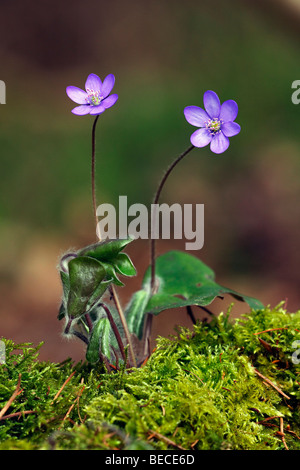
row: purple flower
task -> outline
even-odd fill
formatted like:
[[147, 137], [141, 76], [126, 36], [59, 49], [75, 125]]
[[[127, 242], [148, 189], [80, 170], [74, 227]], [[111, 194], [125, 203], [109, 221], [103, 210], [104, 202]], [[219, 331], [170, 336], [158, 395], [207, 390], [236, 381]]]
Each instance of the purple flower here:
[[240, 132], [241, 128], [239, 124], [235, 122], [238, 112], [238, 104], [233, 100], [226, 101], [221, 105], [218, 95], [214, 92], [209, 90], [205, 92], [203, 98], [205, 110], [196, 106], [189, 106], [184, 109], [185, 119], [192, 125], [200, 128], [191, 135], [190, 140], [195, 147], [203, 147], [209, 144], [211, 151], [217, 154], [223, 153], [229, 146], [229, 137], [236, 135]]
[[70, 99], [80, 105], [74, 108], [71, 112], [77, 115], [87, 115], [85, 114], [97, 115], [102, 113], [115, 104], [118, 98], [118, 94], [113, 94], [109, 96], [114, 86], [115, 78], [113, 74], [109, 74], [103, 81], [96, 75], [92, 73], [88, 77], [85, 84], [85, 91], [75, 86], [69, 86], [66, 88], [66, 92]]

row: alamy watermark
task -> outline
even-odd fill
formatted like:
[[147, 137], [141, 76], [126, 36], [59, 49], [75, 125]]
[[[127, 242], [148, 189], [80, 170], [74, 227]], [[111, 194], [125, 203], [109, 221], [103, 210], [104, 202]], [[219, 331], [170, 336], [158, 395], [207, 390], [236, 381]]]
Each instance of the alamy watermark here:
[[292, 343], [292, 348], [295, 349], [298, 347], [298, 348], [292, 355], [292, 360], [293, 364], [297, 364], [296, 365], [300, 363], [300, 340], [297, 340]]
[[6, 356], [5, 344], [4, 341], [0, 340], [0, 364], [5, 364]]
[[185, 249], [190, 250], [200, 250], [204, 244], [204, 204], [185, 204], [182, 206], [176, 202], [170, 206], [166, 203], [160, 204], [151, 204], [150, 215], [147, 207], [143, 204], [135, 203], [128, 207], [127, 196], [119, 196], [118, 217], [116, 208], [111, 204], [102, 204], [97, 207], [97, 215], [100, 219], [97, 225], [97, 233], [101, 239], [109, 238], [112, 239], [117, 238], [117, 231], [119, 238], [126, 238], [130, 236], [136, 239], [140, 238], [143, 239], [172, 239], [186, 239]]
[[4, 81], [2, 80], [0, 80], [0, 104], [6, 104], [6, 86]]
[[291, 98], [293, 104], [298, 105], [300, 102], [300, 80], [294, 80], [292, 83], [291, 88], [296, 90], [292, 93]]

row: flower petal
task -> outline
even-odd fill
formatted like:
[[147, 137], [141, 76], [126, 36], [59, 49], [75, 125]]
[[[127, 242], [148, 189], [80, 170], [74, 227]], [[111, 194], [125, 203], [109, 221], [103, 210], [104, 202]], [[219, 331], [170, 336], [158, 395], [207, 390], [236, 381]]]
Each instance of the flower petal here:
[[212, 135], [208, 129], [204, 128], [200, 128], [193, 133], [190, 138], [191, 143], [196, 147], [203, 147], [207, 145], [211, 142], [212, 138]]
[[221, 125], [223, 126], [221, 127], [222, 131], [226, 137], [231, 137], [236, 135], [240, 132], [241, 128], [239, 124], [235, 122], [227, 122]]
[[89, 105], [82, 105], [77, 107], [76, 107], [71, 111], [73, 114], [80, 115], [85, 115], [90, 113], [91, 106]]
[[219, 118], [223, 120], [224, 123], [235, 120], [237, 116], [238, 112], [238, 107], [237, 103], [233, 100], [227, 100], [222, 104]]
[[199, 107], [195, 106], [189, 106], [184, 109], [184, 114], [187, 121], [189, 123], [192, 125], [199, 127], [205, 127], [205, 122], [209, 120], [210, 118], [206, 112], [206, 111]]
[[91, 89], [89, 90], [97, 91], [101, 92], [100, 91], [102, 84], [102, 82], [98, 75], [92, 73], [92, 74], [89, 75], [86, 81], [85, 86], [86, 90]]
[[221, 130], [220, 132], [215, 135], [212, 140], [210, 146], [211, 151], [214, 153], [218, 154], [222, 153], [227, 150], [227, 149], [229, 146], [229, 141], [228, 137], [225, 136]]
[[66, 88], [66, 92], [69, 98], [73, 101], [78, 104], [86, 104], [87, 93], [83, 90], [77, 87], [73, 86], [69, 86]]
[[100, 105], [96, 106], [91, 106], [90, 109], [90, 114], [93, 115], [97, 115], [103, 113], [105, 110], [105, 108], [102, 103]]
[[117, 94], [113, 94], [107, 97], [107, 98], [103, 100], [101, 104], [103, 105], [105, 109], [107, 109], [114, 105], [118, 99], [118, 95]]
[[209, 90], [204, 93], [204, 95], [203, 100], [205, 109], [210, 117], [210, 118], [214, 119], [219, 117], [221, 106], [220, 101], [218, 95], [214, 92], [210, 90]]
[[113, 74], [109, 74], [104, 80], [101, 89], [101, 94], [102, 98], [106, 98], [109, 95], [113, 88], [115, 83], [115, 77]]

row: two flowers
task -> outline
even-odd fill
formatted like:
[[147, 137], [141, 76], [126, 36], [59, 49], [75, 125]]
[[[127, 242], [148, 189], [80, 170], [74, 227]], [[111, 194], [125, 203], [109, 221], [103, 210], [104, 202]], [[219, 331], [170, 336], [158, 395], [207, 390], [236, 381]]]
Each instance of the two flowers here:
[[[223, 153], [229, 146], [229, 137], [233, 137], [239, 133], [241, 129], [239, 124], [235, 122], [238, 112], [238, 104], [233, 100], [228, 100], [221, 104], [218, 95], [214, 92], [209, 90], [204, 93], [204, 109], [197, 106], [189, 106], [184, 109], [184, 114], [188, 123], [199, 128], [191, 135], [190, 140], [193, 146], [198, 147], [203, 147], [209, 144], [212, 152], [218, 154]], [[115, 84], [115, 78], [113, 74], [109, 74], [103, 81], [95, 74], [90, 74], [87, 79], [85, 85], [85, 91], [75, 86], [68, 86], [66, 92], [70, 99], [79, 105], [71, 111], [77, 115], [87, 115], [85, 114], [97, 115], [101, 114], [107, 109], [113, 106], [118, 99], [118, 94], [110, 94]]]

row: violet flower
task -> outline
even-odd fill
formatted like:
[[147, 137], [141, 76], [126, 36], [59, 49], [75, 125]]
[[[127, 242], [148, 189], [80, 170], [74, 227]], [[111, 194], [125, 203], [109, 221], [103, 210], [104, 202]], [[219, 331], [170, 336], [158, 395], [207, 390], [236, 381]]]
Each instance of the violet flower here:
[[85, 91], [75, 86], [69, 86], [66, 88], [66, 92], [70, 99], [79, 105], [72, 110], [72, 113], [78, 115], [84, 115], [88, 114], [95, 115], [99, 115], [115, 104], [118, 98], [117, 94], [110, 95], [115, 83], [115, 78], [113, 74], [109, 74], [103, 81], [96, 75], [92, 73], [88, 77], [85, 84]]
[[226, 101], [221, 105], [218, 95], [214, 92], [209, 90], [205, 92], [203, 98], [205, 110], [196, 106], [189, 106], [184, 109], [185, 119], [192, 125], [200, 128], [191, 135], [190, 140], [195, 147], [203, 147], [209, 144], [211, 151], [217, 154], [223, 153], [229, 146], [229, 137], [235, 136], [240, 132], [241, 128], [239, 124], [235, 122], [238, 112], [238, 104], [233, 100]]

